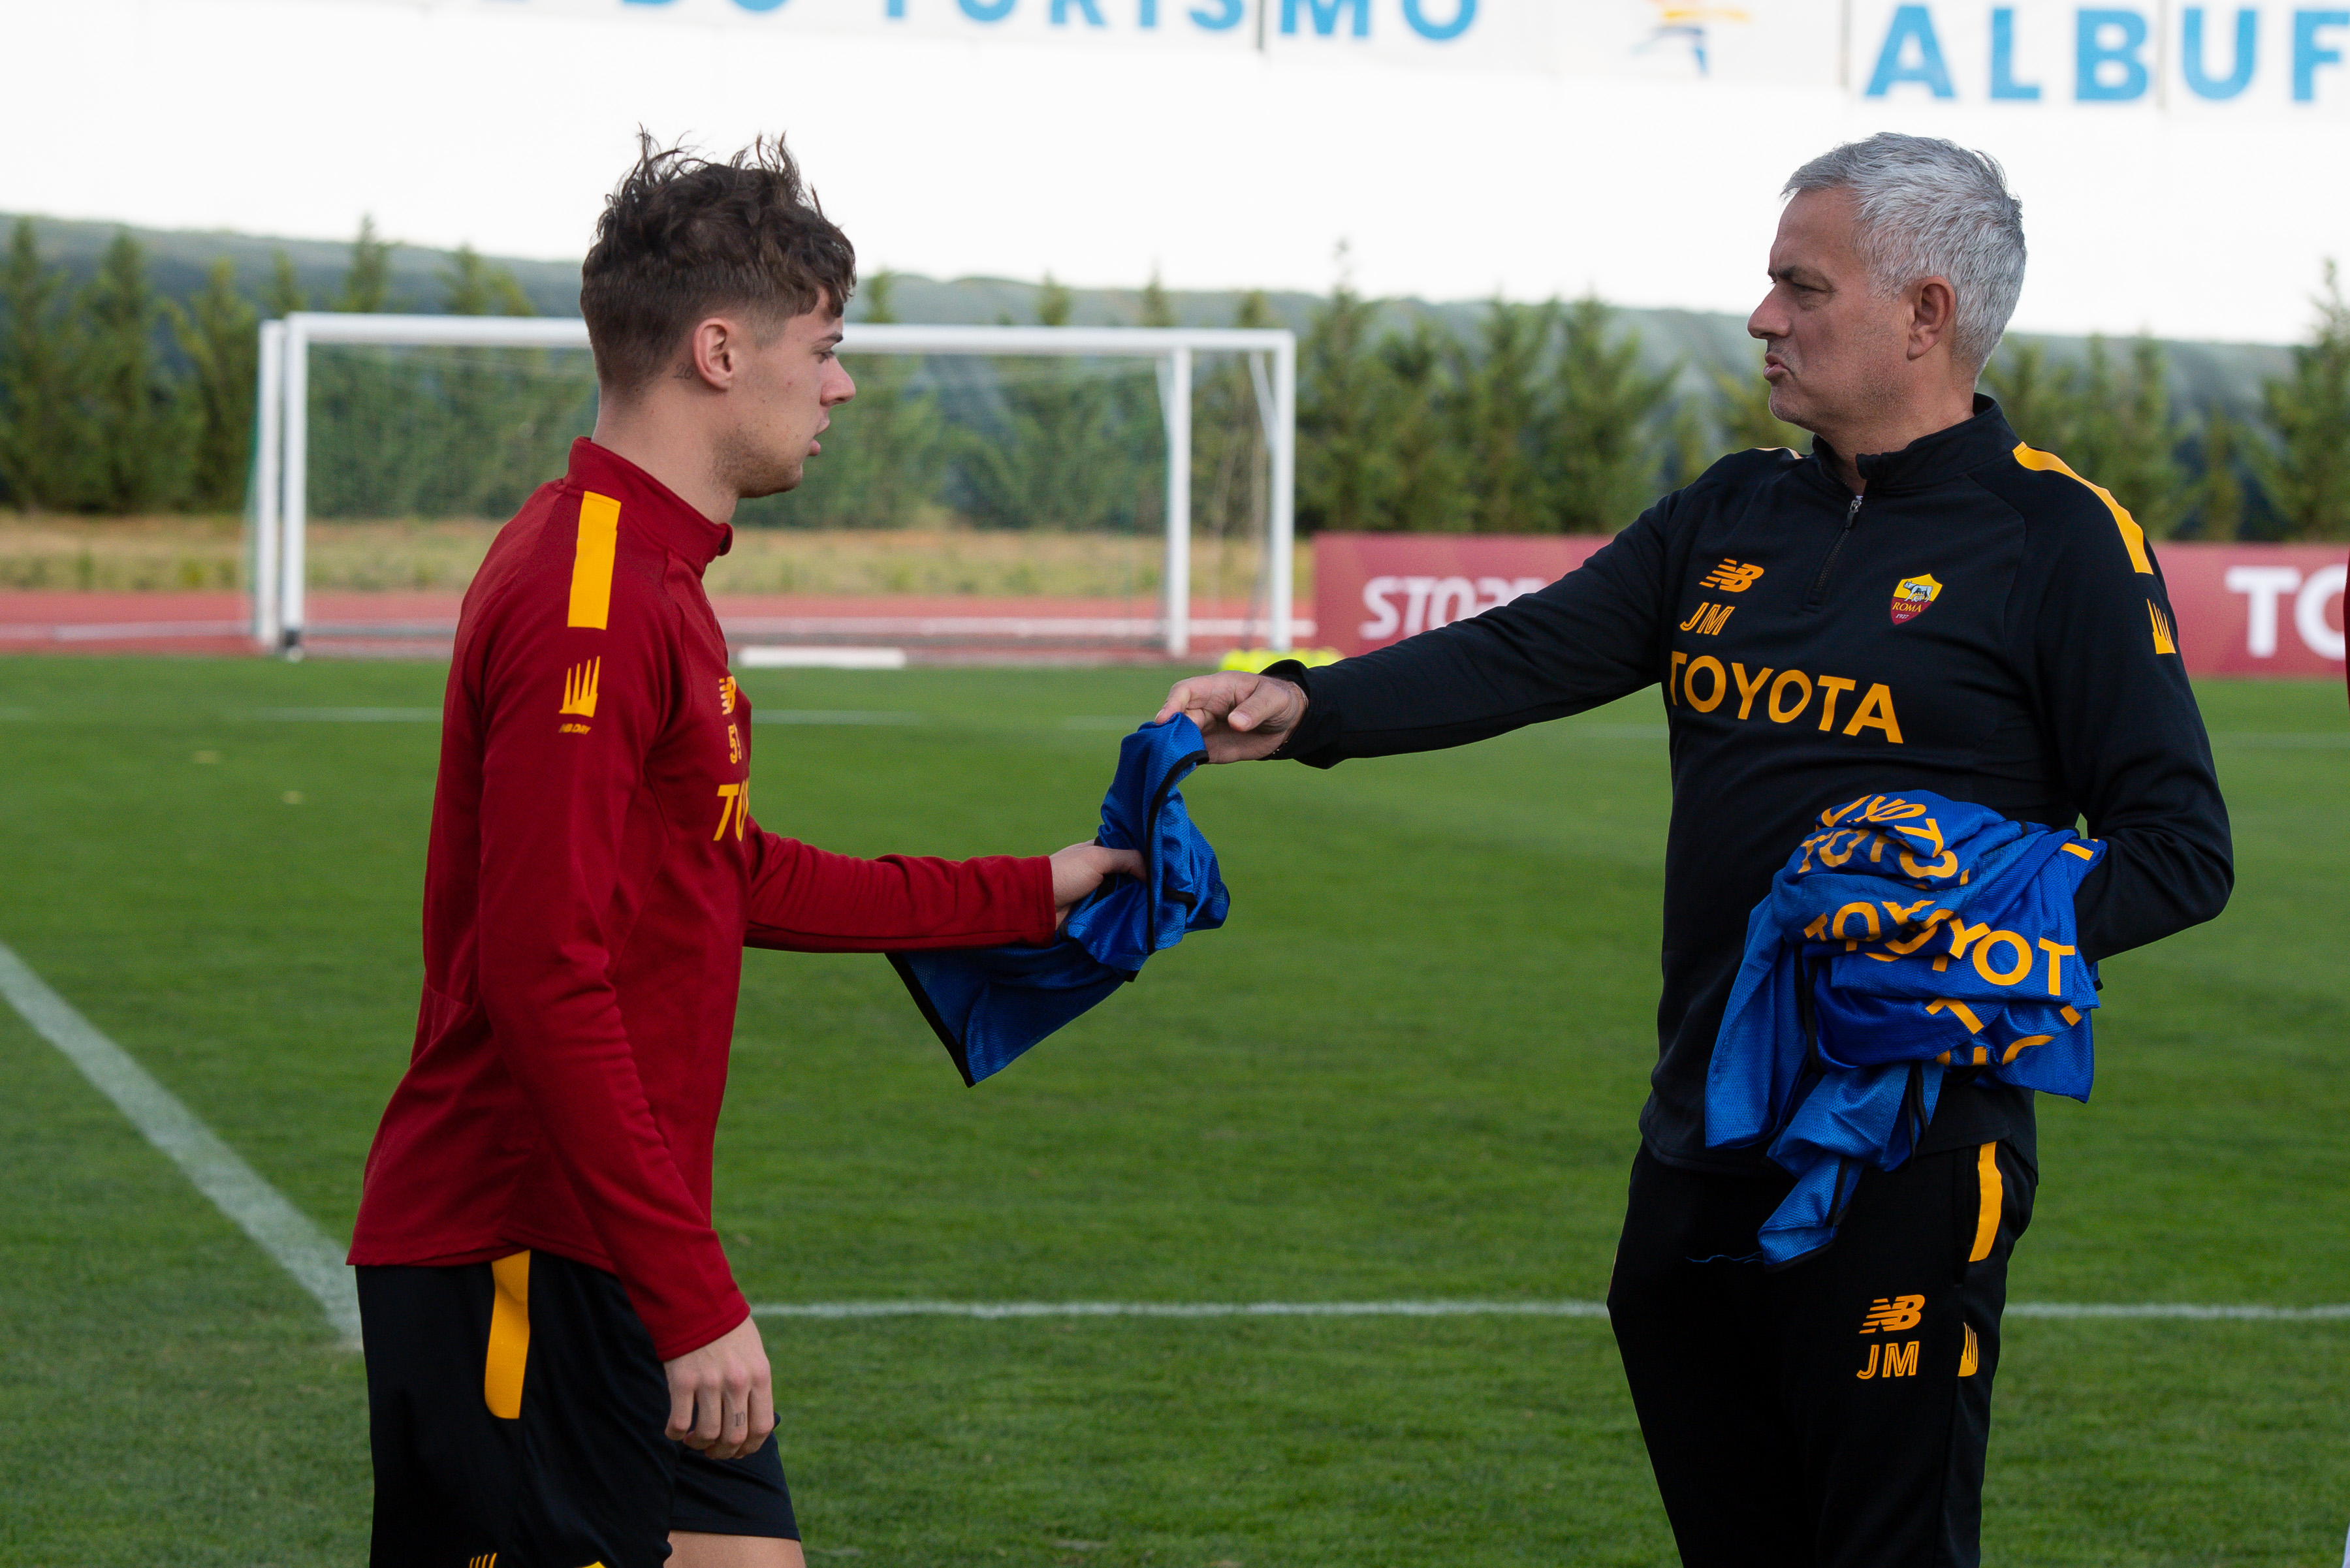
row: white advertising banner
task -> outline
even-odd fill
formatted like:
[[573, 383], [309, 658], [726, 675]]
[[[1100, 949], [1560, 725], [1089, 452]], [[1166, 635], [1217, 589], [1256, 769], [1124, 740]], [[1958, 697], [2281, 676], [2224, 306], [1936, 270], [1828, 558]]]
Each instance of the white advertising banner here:
[[2335, 111], [2350, 105], [2350, 80], [2344, 76], [2345, 51], [2350, 48], [2350, 10], [2290, 5], [2060, 4], [2051, 0], [2015, 0], [2003, 4], [1853, 0], [1848, 88], [1864, 100], [1996, 104], [2020, 108], [2062, 103], [2207, 116]]
[[1836, 81], [1844, 0], [1764, 0], [1759, 5], [1689, 5], [1681, 0], [420, 0], [430, 9], [739, 26], [780, 33], [828, 33], [1180, 49], [1208, 49], [1565, 75], [1758, 80]]
[[1842, 72], [1843, 0], [1759, 0], [1758, 4], [1705, 5], [1676, 0], [421, 0], [428, 7], [451, 11], [735, 26], [775, 31], [1013, 42], [1261, 52], [1267, 56], [1637, 79], [1723, 79], [1834, 85]]
[[1840, 88], [1864, 101], [2089, 105], [2205, 113], [2338, 109], [2350, 102], [2343, 75], [2350, 12], [2301, 5], [2078, 4], [2064, 0], [421, 0], [438, 10], [733, 26], [770, 31], [1262, 53], [1273, 57], [1511, 71], [1599, 79], [1669, 79]]
[[637, 130], [721, 153], [782, 130], [869, 268], [1133, 286], [1155, 275], [1170, 288], [1326, 291], [1342, 273], [1367, 296], [1569, 298], [1744, 314], [1754, 306], [1788, 172], [1836, 143], [1888, 130], [1950, 138], [2000, 159], [2023, 203], [2033, 254], [2016, 330], [2293, 343], [2307, 333], [2328, 258], [2350, 260], [2350, 213], [2316, 175], [2350, 159], [2350, 0], [0, 0], [0, 31], [22, 67], [0, 99], [0, 138], [39, 153], [0, 161], [0, 212], [317, 238], [349, 236], [364, 215], [398, 241], [554, 259], [584, 253], [603, 196], [635, 153]]

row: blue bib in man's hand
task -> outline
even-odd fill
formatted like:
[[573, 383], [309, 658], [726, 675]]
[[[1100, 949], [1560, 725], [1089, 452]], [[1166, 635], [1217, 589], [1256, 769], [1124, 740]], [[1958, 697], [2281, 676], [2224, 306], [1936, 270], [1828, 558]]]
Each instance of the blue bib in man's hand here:
[[1201, 732], [1189, 717], [1180, 714], [1161, 723], [1143, 725], [1122, 741], [1118, 770], [1104, 801], [1097, 843], [1107, 847], [1139, 849], [1146, 863], [1146, 877], [1113, 877], [1071, 913], [1059, 938], [1048, 946], [892, 952], [889, 960], [969, 1085], [988, 1077], [1137, 975], [1149, 955], [1177, 944], [1187, 932], [1222, 926], [1231, 904], [1211, 847], [1191, 823], [1177, 786], [1208, 755]]
[[1915, 791], [1865, 796], [1823, 814], [1749, 916], [1746, 947], [1710, 1061], [1705, 1110], [1709, 1146], [1720, 1148], [1767, 1144], [1768, 1156], [1798, 1180], [1759, 1233], [1765, 1264], [1782, 1267], [1828, 1246], [1864, 1166], [1893, 1170], [1908, 1160], [1932, 1118], [1947, 1073], [1966, 1072], [2012, 1086], [2088, 1099], [2095, 1072], [2090, 1012], [2098, 1006], [2096, 967], [2078, 954], [2074, 895], [2106, 847], [2067, 830], [2015, 823], [1983, 806]]

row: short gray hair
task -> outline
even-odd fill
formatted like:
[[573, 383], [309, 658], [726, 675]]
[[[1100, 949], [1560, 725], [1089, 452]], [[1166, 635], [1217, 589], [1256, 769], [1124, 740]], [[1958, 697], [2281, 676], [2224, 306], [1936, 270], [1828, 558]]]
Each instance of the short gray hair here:
[[1927, 276], [1941, 276], [1951, 284], [1958, 304], [1951, 347], [1958, 360], [1980, 370], [1998, 346], [2019, 297], [2027, 261], [2020, 203], [2012, 194], [2000, 164], [1986, 153], [1970, 151], [1946, 140], [1882, 132], [1862, 140], [1844, 144], [1798, 168], [1780, 193], [1785, 198], [1814, 191], [1848, 189], [1856, 200], [1857, 243], [1879, 294], [1891, 295]]

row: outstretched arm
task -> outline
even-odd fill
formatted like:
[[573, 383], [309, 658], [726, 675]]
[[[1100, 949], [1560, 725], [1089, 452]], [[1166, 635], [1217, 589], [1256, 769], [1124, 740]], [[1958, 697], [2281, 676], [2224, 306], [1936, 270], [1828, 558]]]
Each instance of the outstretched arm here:
[[868, 860], [829, 852], [760, 831], [755, 839], [744, 941], [747, 946], [805, 951], [893, 951], [1049, 942], [1067, 910], [1112, 874], [1141, 875], [1139, 855], [1086, 843], [1071, 846], [1049, 857], [987, 857], [966, 860], [894, 856]]

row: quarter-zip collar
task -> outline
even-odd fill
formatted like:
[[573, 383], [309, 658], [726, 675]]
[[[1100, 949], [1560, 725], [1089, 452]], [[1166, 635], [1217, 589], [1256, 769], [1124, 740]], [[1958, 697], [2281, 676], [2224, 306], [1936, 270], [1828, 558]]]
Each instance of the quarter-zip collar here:
[[712, 559], [729, 552], [733, 536], [731, 526], [712, 522], [643, 469], [583, 436], [572, 442], [566, 484], [572, 488], [608, 495], [620, 502], [623, 521], [639, 529], [701, 575]]
[[[1855, 462], [1870, 494], [1925, 490], [2009, 454], [2019, 442], [1993, 399], [1978, 392], [1974, 399], [1974, 413], [1968, 420], [1922, 437], [1893, 452], [1859, 455]], [[1836, 474], [1834, 450], [1821, 438], [1814, 437], [1812, 456], [1823, 476], [1842, 493], [1851, 493]]]

